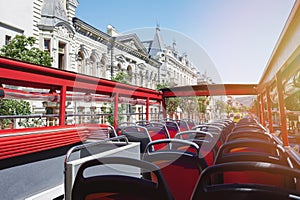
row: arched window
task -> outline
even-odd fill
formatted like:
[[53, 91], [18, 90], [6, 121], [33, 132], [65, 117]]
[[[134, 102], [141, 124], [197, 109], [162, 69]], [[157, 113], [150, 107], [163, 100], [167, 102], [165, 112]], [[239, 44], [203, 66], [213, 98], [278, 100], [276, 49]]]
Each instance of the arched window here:
[[153, 71], [151, 71], [149, 75], [149, 88], [152, 88], [153, 86]]
[[97, 62], [96, 64], [96, 59], [95, 55], [92, 54], [90, 57], [90, 67], [89, 65], [90, 71], [89, 69], [90, 75], [95, 76], [97, 76], [96, 72], [96, 68]]
[[117, 67], [118, 72], [121, 71], [121, 64], [119, 63], [118, 62]]
[[106, 68], [107, 66], [108, 58], [106, 53], [102, 53], [102, 56], [100, 62], [100, 67], [101, 65], [100, 69], [101, 67], [99, 74], [100, 72], [100, 77], [106, 78], [106, 72], [107, 68]]
[[133, 74], [131, 65], [128, 65], [127, 70], [128, 78], [128, 80], [131, 84], [132, 80], [132, 76]]
[[145, 87], [149, 87], [149, 72], [150, 71], [146, 70], [145, 75], [145, 81], [146, 79], [145, 83]]
[[78, 73], [85, 73], [85, 66], [84, 59], [84, 55], [82, 51], [80, 51], [77, 53], [76, 60]]
[[140, 86], [143, 86], [143, 74], [142, 69], [139, 74], [140, 82]]

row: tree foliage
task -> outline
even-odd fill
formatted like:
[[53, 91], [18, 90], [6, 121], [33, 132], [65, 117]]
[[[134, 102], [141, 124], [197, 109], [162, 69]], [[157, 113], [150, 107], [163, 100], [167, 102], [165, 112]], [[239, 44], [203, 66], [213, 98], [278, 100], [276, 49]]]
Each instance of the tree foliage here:
[[[121, 71], [120, 71], [115, 75], [117, 76], [111, 77], [111, 80], [121, 83], [128, 84], [128, 76], [125, 72]], [[114, 109], [113, 104], [112, 106], [108, 108], [109, 109], [104, 111], [105, 114], [109, 114], [109, 116], [107, 116], [107, 122], [111, 125], [115, 124], [114, 123], [114, 116], [110, 114], [112, 114]], [[118, 109], [119, 114], [118, 115], [118, 122], [120, 122], [122, 121], [124, 117], [120, 114], [122, 114], [124, 113], [126, 109], [126, 105], [122, 103]]]
[[[166, 101], [166, 112], [169, 114], [171, 114], [175, 112], [180, 104], [181, 100], [180, 99], [175, 97], [176, 98], [167, 98]], [[164, 88], [167, 88], [171, 86], [172, 85], [168, 82], [163, 82], [165, 83], [158, 83], [156, 86], [156, 88], [158, 91]]]
[[294, 111], [300, 111], [300, 91], [297, 92], [289, 96], [285, 99], [285, 105], [287, 110]]
[[207, 106], [209, 105], [209, 97], [205, 96], [201, 96], [197, 98], [198, 102], [198, 108], [200, 113], [206, 113]]
[[194, 113], [198, 113], [199, 108], [198, 105], [198, 97], [182, 97], [180, 98], [179, 99], [179, 106], [183, 112], [183, 113], [187, 113], [188, 114], [188, 118], [190, 118], [190, 116]]
[[[53, 59], [48, 52], [45, 52], [35, 47], [33, 47], [37, 39], [31, 36], [27, 37], [23, 35], [16, 35], [8, 44], [3, 46], [0, 50], [0, 55], [6, 57], [15, 59], [36, 64], [47, 66], [51, 66]], [[31, 107], [29, 102], [21, 100], [2, 99], [0, 102], [0, 115], [31, 115]], [[19, 126], [28, 127], [38, 124], [41, 124], [39, 120], [32, 119], [31, 121], [28, 119], [18, 121]], [[0, 119], [0, 125], [3, 130], [6, 126], [14, 121], [11, 119], [6, 118], [4, 119]]]
[[51, 66], [53, 59], [48, 52], [43, 51], [35, 47], [34, 46], [36, 40], [37, 39], [31, 36], [27, 37], [23, 35], [16, 35], [8, 44], [3, 46], [0, 50], [0, 55], [6, 57], [32, 63], [47, 66]]
[[215, 105], [216, 109], [217, 109], [222, 113], [226, 111], [226, 103], [222, 100], [218, 99], [217, 101], [216, 99]]
[[[27, 115], [31, 114], [31, 107], [28, 101], [19, 100], [2, 99], [0, 102], [0, 114], [1, 116], [6, 115]], [[13, 121], [14, 120], [7, 118], [0, 120], [1, 129], [2, 129], [6, 127], [11, 123], [13, 123]], [[21, 120], [17, 123], [21, 126], [25, 126], [26, 127], [30, 126], [28, 120]]]
[[111, 78], [111, 80], [121, 83], [129, 84], [128, 83], [128, 76], [125, 72], [121, 71], [117, 73], [116, 76]]
[[239, 108], [236, 107], [231, 105], [226, 105], [226, 112], [227, 114], [232, 113], [234, 113], [239, 112]]
[[161, 90], [161, 89], [170, 87], [172, 85], [168, 82], [163, 82], [165, 83], [157, 83], [156, 88], [157, 90]]
[[177, 109], [180, 103], [180, 99], [175, 97], [176, 98], [171, 97], [173, 98], [168, 98], [166, 99], [166, 103], [167, 107], [166, 108], [166, 112], [170, 114], [175, 112]]

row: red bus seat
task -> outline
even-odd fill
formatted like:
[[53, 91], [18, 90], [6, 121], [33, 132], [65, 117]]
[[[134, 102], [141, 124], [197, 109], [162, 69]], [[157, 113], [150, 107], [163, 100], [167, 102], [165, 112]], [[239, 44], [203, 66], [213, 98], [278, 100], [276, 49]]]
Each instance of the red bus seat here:
[[[81, 165], [77, 173], [72, 190], [72, 200], [93, 199], [153, 199], [174, 199], [165, 181], [159, 168], [153, 164], [140, 160], [130, 158], [120, 157], [107, 157], [99, 159], [91, 160], [86, 162]], [[137, 177], [128, 176], [124, 175], [99, 175], [87, 177], [84, 176], [84, 171], [89, 168], [94, 166], [107, 164], [108, 165], [116, 164], [120, 165], [133, 166], [149, 172], [156, 176], [156, 182]]]
[[[207, 167], [205, 160], [201, 157], [198, 145], [192, 142], [182, 140], [174, 139], [165, 139], [151, 142], [147, 147], [144, 155], [143, 160], [150, 162], [158, 166], [161, 170], [172, 193], [176, 199], [181, 200], [190, 199], [194, 188], [199, 177], [203, 169]], [[171, 147], [164, 150], [153, 151], [153, 147], [150, 147], [159, 143], [166, 143], [166, 146]]]

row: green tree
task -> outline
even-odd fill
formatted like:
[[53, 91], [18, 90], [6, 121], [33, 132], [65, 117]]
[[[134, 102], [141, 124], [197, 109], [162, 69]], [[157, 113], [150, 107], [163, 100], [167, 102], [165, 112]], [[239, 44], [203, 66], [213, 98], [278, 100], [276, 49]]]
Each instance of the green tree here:
[[[45, 52], [35, 47], [33, 47], [36, 41], [35, 37], [27, 37], [23, 35], [16, 35], [8, 44], [3, 46], [0, 50], [0, 55], [6, 57], [15, 59], [36, 64], [47, 66], [51, 66], [53, 59], [48, 52]], [[0, 104], [1, 106], [0, 111], [0, 115], [27, 115], [31, 114], [31, 108], [30, 103], [22, 100], [1, 99]], [[25, 120], [19, 120], [18, 125], [26, 127], [32, 126], [40, 123], [38, 120], [32, 119], [31, 122], [27, 119]], [[9, 124], [13, 122], [11, 119], [1, 119], [0, 122], [1, 128], [5, 127]]]
[[[121, 83], [128, 84], [128, 76], [125, 72], [121, 71], [119, 71], [116, 75], [115, 77], [111, 77], [111, 80]], [[109, 110], [104, 110], [105, 114], [111, 114], [107, 117], [108, 124], [113, 125], [114, 121], [114, 117], [112, 114], [114, 109], [112, 104], [112, 106], [107, 109]], [[125, 104], [121, 104], [118, 110], [119, 111], [118, 118], [118, 122], [120, 122], [122, 121], [124, 117], [121, 115], [120, 114], [124, 113], [125, 109], [126, 111], [126, 106]]]
[[51, 66], [53, 59], [48, 52], [43, 51], [35, 47], [33, 47], [37, 39], [31, 36], [27, 37], [23, 35], [16, 35], [8, 44], [3, 46], [0, 50], [0, 55], [6, 57], [15, 59], [40, 65], [49, 66]]
[[226, 107], [226, 113], [228, 114], [232, 112], [234, 113], [239, 112], [239, 109], [237, 107], [230, 105], [227, 104]]
[[128, 83], [128, 76], [125, 72], [121, 71], [117, 73], [116, 76], [111, 78], [111, 80], [121, 83], [129, 84]]
[[284, 102], [285, 102], [286, 109], [292, 111], [300, 111], [300, 91], [297, 91], [297, 92], [285, 98]]
[[167, 107], [166, 108], [166, 112], [170, 115], [174, 114], [179, 106], [180, 100], [180, 99], [176, 97], [172, 97], [170, 98], [166, 98], [165, 102], [166, 102]]
[[157, 89], [158, 91], [164, 88], [167, 88], [171, 86], [172, 85], [168, 82], [163, 82], [165, 83], [157, 83], [156, 87], [156, 91]]
[[[175, 113], [177, 109], [180, 104], [181, 101], [182, 100], [176, 97], [173, 98], [166, 98], [165, 100], [166, 104], [167, 108], [166, 106], [166, 111], [170, 116], [173, 115], [174, 111]], [[165, 83], [158, 83], [156, 87], [156, 88], [158, 91], [164, 88], [167, 88], [171, 86], [172, 85], [168, 82], [163, 82]]]
[[226, 103], [222, 100], [218, 99], [218, 101], [217, 99], [215, 105], [217, 110], [220, 110], [218, 111], [222, 113], [225, 112], [226, 108]]
[[198, 97], [181, 97], [183, 98], [179, 98], [179, 106], [183, 112], [183, 113], [187, 113], [188, 114], [187, 118], [191, 118], [191, 117], [193, 113], [197, 113], [198, 111]]
[[[31, 108], [29, 102], [21, 100], [20, 101], [18, 100], [2, 99], [0, 103], [0, 114], [1, 116], [8, 115], [27, 115], [31, 114]], [[0, 122], [1, 129], [3, 129], [7, 127], [10, 124], [14, 122], [12, 119], [6, 118], [5, 119], [1, 119]], [[28, 127], [30, 126], [29, 118], [25, 120], [19, 120], [18, 124], [21, 126]]]
[[203, 113], [207, 113], [206, 112], [207, 105], [209, 105], [209, 97], [205, 96], [199, 96], [197, 100], [198, 100], [198, 106], [199, 112], [205, 114]]

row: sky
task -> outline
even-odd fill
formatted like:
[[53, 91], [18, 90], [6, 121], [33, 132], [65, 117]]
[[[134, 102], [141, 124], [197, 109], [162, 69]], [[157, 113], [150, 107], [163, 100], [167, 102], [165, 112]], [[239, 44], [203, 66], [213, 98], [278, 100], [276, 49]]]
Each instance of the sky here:
[[114, 26], [120, 33], [136, 32], [142, 41], [153, 39], [155, 28], [158, 24], [161, 29], [162, 37], [166, 45], [171, 45], [174, 40], [179, 52], [187, 54], [189, 59], [196, 65], [201, 73], [205, 73], [212, 78], [215, 82], [228, 83], [258, 83], [267, 64], [292, 8], [294, 4], [294, 0], [150, 0], [112, 0], [108, 1], [102, 0], [80, 0], [76, 12], [77, 17], [105, 33], [108, 24]]

